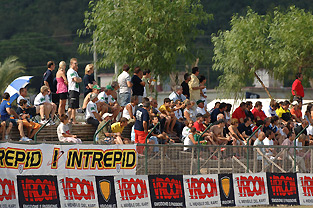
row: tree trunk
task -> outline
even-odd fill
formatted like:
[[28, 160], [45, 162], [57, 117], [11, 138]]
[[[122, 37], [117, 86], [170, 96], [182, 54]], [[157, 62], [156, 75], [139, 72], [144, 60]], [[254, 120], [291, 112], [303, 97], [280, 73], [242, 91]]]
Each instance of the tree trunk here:
[[257, 74], [255, 71], [254, 74], [255, 76], [262, 86], [271, 100], [273, 100], [273, 98], [267, 88], [264, 84], [263, 82]]

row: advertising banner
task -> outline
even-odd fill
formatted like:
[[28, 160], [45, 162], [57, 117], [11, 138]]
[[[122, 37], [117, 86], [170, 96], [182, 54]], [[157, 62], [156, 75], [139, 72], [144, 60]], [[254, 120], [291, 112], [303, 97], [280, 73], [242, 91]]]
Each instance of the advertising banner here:
[[79, 175], [83, 176], [88, 175], [132, 175], [136, 174], [137, 159], [136, 146], [134, 145], [56, 145], [48, 144], [28, 145], [22, 144], [0, 143], [0, 171], [7, 175], [44, 175], [48, 174], [53, 175]]
[[235, 206], [234, 188], [233, 183], [233, 175], [231, 174], [218, 174], [219, 182], [219, 186], [221, 201], [221, 205], [224, 206]]
[[233, 174], [234, 191], [235, 195], [235, 200], [236, 206], [241, 206], [262, 205], [268, 205], [269, 203], [268, 192], [266, 179], [266, 173], [245, 173], [243, 174]]
[[297, 185], [297, 178], [295, 173], [267, 173], [267, 179], [269, 195], [270, 204], [283, 204], [298, 205], [299, 203], [299, 199]]
[[0, 208], [14, 208], [18, 207], [17, 197], [17, 193], [16, 178], [15, 176], [11, 177], [10, 176], [4, 177], [6, 176], [0, 176]]
[[95, 177], [97, 190], [98, 195], [98, 199], [99, 207], [102, 208], [117, 208], [116, 195], [114, 183], [114, 176], [97, 176]]
[[19, 207], [24, 208], [24, 207], [31, 208], [39, 208], [50, 207], [57, 208], [61, 207], [60, 202], [58, 184], [56, 176], [40, 175], [34, 175], [30, 176], [17, 176], [18, 198], [19, 203]]
[[185, 202], [184, 190], [183, 181], [183, 176], [181, 175], [149, 175], [149, 181], [150, 189], [151, 201], [152, 207], [186, 207]]
[[83, 176], [74, 177], [68, 176], [70, 177], [59, 177], [58, 175], [58, 181], [60, 196], [60, 200], [62, 207], [89, 207], [91, 208], [98, 207], [98, 202], [96, 198], [97, 196], [95, 185], [94, 177], [90, 176], [89, 178], [88, 176], [82, 177]]
[[298, 188], [299, 198], [300, 205], [313, 205], [313, 174], [301, 173], [297, 173]]
[[217, 207], [221, 206], [221, 201], [219, 193], [219, 189], [218, 176], [217, 174], [211, 175], [185, 175], [183, 176], [184, 180], [184, 186], [186, 203], [186, 207]]
[[115, 185], [116, 199], [118, 207], [124, 208], [129, 207], [135, 207], [142, 208], [151, 207], [149, 188], [148, 176], [144, 175], [135, 175], [133, 176], [117, 176], [113, 179], [115, 179]]

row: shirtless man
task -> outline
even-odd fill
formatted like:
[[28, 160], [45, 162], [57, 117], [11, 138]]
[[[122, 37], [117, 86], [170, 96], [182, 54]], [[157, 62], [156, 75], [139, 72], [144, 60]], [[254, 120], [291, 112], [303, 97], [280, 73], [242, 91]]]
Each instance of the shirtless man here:
[[226, 145], [231, 139], [231, 137], [224, 137], [223, 134], [223, 130], [225, 126], [225, 121], [223, 119], [219, 119], [216, 123], [218, 124], [212, 126], [210, 130], [211, 130], [213, 137], [214, 141], [219, 145]]

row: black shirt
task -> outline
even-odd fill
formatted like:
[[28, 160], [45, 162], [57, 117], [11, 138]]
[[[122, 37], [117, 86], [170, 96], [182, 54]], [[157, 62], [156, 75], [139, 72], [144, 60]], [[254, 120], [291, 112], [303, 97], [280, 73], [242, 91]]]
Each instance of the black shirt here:
[[254, 121], [255, 120], [253, 115], [252, 112], [246, 109], [245, 112], [246, 116], [251, 118], [251, 121]]
[[184, 80], [181, 84], [181, 85], [183, 89], [183, 90], [182, 94], [186, 96], [187, 100], [188, 99], [190, 98], [190, 94], [189, 87], [188, 82], [187, 84]]
[[239, 123], [238, 130], [241, 134], [244, 132], [245, 132], [245, 134], [249, 136], [252, 135], [252, 130], [250, 126], [247, 127], [244, 123], [241, 123], [240, 125]]
[[44, 81], [48, 82], [51, 92], [55, 93], [56, 91], [56, 90], [54, 86], [53, 81], [54, 79], [53, 74], [51, 70], [47, 69], [48, 70], [44, 73], [43, 78], [43, 84], [44, 86]]
[[84, 92], [85, 96], [86, 95], [91, 92], [92, 92], [92, 89], [89, 89], [85, 88], [89, 85], [87, 84], [93, 84], [94, 80], [95, 82], [94, 76], [92, 73], [91, 75], [85, 74], [83, 78]]
[[[295, 130], [296, 137], [303, 129], [302, 125], [298, 125], [300, 126], [295, 127], [294, 131]], [[301, 133], [307, 135], [307, 130], [305, 130]]]
[[132, 79], [131, 77], [131, 81], [133, 84], [132, 88], [132, 92], [133, 94], [131, 95], [143, 96], [144, 91], [144, 87], [140, 84], [142, 81], [137, 75], [133, 75]]

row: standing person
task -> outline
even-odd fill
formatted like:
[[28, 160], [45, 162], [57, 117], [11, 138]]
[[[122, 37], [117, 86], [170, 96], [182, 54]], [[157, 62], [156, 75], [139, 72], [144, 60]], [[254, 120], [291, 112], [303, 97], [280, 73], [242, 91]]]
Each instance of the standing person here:
[[43, 85], [48, 87], [50, 92], [50, 97], [52, 101], [52, 102], [57, 103], [59, 102], [58, 97], [58, 95], [56, 93], [56, 89], [54, 84], [54, 80], [53, 71], [55, 68], [55, 63], [52, 61], [48, 61], [47, 66], [48, 68], [46, 72], [44, 73], [43, 78]]
[[70, 130], [68, 124], [69, 124], [69, 120], [67, 115], [62, 114], [60, 117], [60, 120], [61, 122], [57, 128], [57, 133], [59, 141], [64, 142], [82, 143], [81, 139], [77, 138], [77, 135], [74, 135], [70, 134]]
[[[143, 103], [143, 107], [138, 109], [136, 112], [136, 119], [134, 127], [135, 135], [135, 143], [140, 143], [144, 144], [145, 142], [145, 140], [148, 134], [148, 129], [150, 117], [149, 117], [150, 101]], [[139, 154], [143, 154], [143, 146], [137, 146], [137, 150]], [[147, 142], [151, 144], [152, 144], [155, 142], [148, 140]]]
[[130, 68], [129, 65], [125, 64], [123, 67], [123, 71], [118, 77], [118, 83], [120, 87], [119, 92], [120, 102], [120, 106], [124, 107], [125, 106], [130, 102], [131, 94], [131, 89], [133, 85], [131, 81], [131, 80], [130, 76], [128, 72]]
[[191, 79], [191, 77], [189, 73], [185, 73], [184, 76], [184, 80], [181, 84], [183, 90], [182, 94], [188, 99], [190, 99], [190, 91], [189, 86], [188, 84]]
[[293, 82], [292, 87], [292, 93], [294, 97], [293, 101], [301, 101], [301, 103], [304, 96], [304, 89], [302, 84], [303, 76], [301, 73], [297, 73], [296, 76], [296, 80]]
[[94, 65], [92, 64], [88, 64], [87, 66], [86, 64], [85, 70], [85, 74], [83, 78], [84, 93], [84, 97], [86, 97], [87, 94], [91, 92], [93, 87], [96, 83], [95, 79], [94, 78]]
[[207, 81], [205, 76], [201, 75], [200, 75], [199, 79], [200, 85], [201, 86], [205, 87], [201, 90], [200, 91], [200, 99], [204, 101], [204, 106], [207, 106], [207, 90], [205, 84], [206, 86], [206, 81]]
[[137, 95], [139, 103], [143, 102], [142, 101], [144, 91], [145, 83], [146, 82], [143, 82], [141, 78], [143, 77], [143, 73], [139, 66], [134, 69], [134, 74], [132, 78], [131, 79], [132, 84], [133, 82], [132, 91], [132, 95]]
[[68, 107], [68, 114], [70, 121], [74, 124], [78, 124], [78, 122], [76, 120], [76, 109], [80, 108], [79, 107], [79, 83], [83, 81], [82, 80], [79, 76], [77, 72], [78, 70], [78, 63], [76, 58], [72, 58], [70, 61], [70, 68], [67, 73], [68, 87], [69, 92]]
[[151, 72], [150, 70], [146, 70], [143, 72], [143, 76], [142, 81], [145, 82], [144, 93], [144, 97], [148, 97], [151, 96], [152, 90], [151, 88], [153, 87], [151, 84]]
[[190, 100], [195, 102], [199, 100], [200, 98], [200, 90], [204, 89], [206, 87], [204, 86], [200, 86], [200, 84], [199, 80], [197, 76], [199, 75], [199, 68], [197, 67], [193, 67], [192, 69], [192, 73], [190, 82], [188, 83], [190, 92]]
[[56, 92], [59, 96], [60, 101], [59, 102], [58, 115], [60, 116], [65, 113], [66, 100], [68, 99], [68, 89], [67, 87], [68, 83], [65, 72], [66, 64], [63, 60], [59, 64], [59, 68], [57, 74], [56, 72], [57, 90]]

